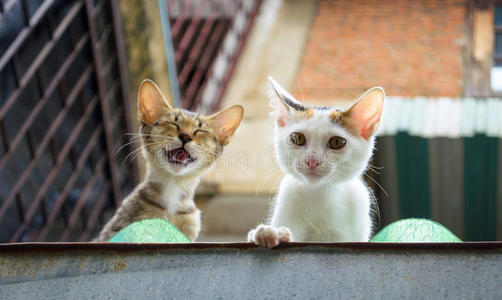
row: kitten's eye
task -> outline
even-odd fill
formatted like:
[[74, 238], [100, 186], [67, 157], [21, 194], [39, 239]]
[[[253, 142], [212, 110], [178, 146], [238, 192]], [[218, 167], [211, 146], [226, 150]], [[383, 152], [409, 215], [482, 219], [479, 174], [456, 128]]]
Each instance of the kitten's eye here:
[[180, 126], [178, 124], [171, 122], [166, 122], [166, 123], [175, 127], [178, 132], [180, 130]]
[[334, 136], [336, 137], [333, 137], [329, 140], [328, 145], [331, 149], [335, 149], [336, 150], [340, 149], [344, 147], [346, 143], [346, 140], [342, 137], [338, 136]]
[[293, 144], [300, 146], [305, 145], [306, 141], [304, 134], [295, 132], [296, 133], [292, 133], [290, 137]]
[[198, 134], [199, 133], [208, 133], [208, 131], [202, 130], [195, 130], [193, 134], [194, 136]]

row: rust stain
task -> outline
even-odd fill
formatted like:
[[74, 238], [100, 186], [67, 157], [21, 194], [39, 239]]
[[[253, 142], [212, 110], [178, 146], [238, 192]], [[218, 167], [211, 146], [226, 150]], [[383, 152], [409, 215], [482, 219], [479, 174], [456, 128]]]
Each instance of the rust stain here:
[[126, 266], [126, 264], [121, 262], [114, 262], [112, 268], [113, 271], [118, 271], [123, 270]]
[[[167, 244], [163, 243], [141, 244], [115, 243], [54, 243], [47, 242], [43, 243], [22, 243], [0, 244], [0, 255], [11, 255], [13, 254], [17, 257], [26, 257], [32, 255], [42, 255], [40, 256], [68, 254], [69, 255], [82, 255], [82, 252], [102, 255], [106, 254], [123, 257], [128, 257], [132, 254], [147, 252], [154, 252], [170, 250], [212, 250], [216, 249], [233, 250], [251, 250], [260, 248], [251, 243], [240, 243], [218, 244], [207, 243]], [[293, 242], [278, 245], [274, 250], [295, 249], [299, 249], [313, 247], [317, 247], [325, 249], [332, 249], [354, 251], [371, 251], [369, 252], [402, 250], [413, 251], [437, 251], [441, 252], [448, 251], [470, 251], [474, 250], [481, 251], [502, 251], [502, 242], [474, 242], [452, 243], [371, 243], [363, 242], [341, 243], [321, 243]], [[6, 262], [8, 265], [10, 261], [8, 258]]]
[[80, 258], [79, 261], [78, 269], [80, 270], [84, 270], [86, 265], [87, 257], [84, 256]]

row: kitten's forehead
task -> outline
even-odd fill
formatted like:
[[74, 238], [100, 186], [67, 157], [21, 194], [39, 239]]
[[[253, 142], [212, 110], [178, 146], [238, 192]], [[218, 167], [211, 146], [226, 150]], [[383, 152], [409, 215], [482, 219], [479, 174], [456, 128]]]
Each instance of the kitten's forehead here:
[[325, 109], [319, 109], [313, 108], [301, 113], [302, 115], [294, 122], [290, 123], [289, 130], [298, 131], [314, 134], [325, 135], [335, 134], [346, 135], [348, 131], [346, 130], [344, 112], [342, 109], [335, 109], [331, 108]]
[[197, 126], [205, 126], [209, 125], [209, 117], [199, 113], [177, 108], [172, 110], [171, 112], [163, 116], [162, 119], [164, 121], [172, 121], [181, 122], [185, 125], [195, 124]]
[[309, 107], [302, 111], [297, 111], [295, 112], [298, 121], [304, 120], [315, 119], [323, 119], [327, 118], [334, 124], [342, 126], [346, 125], [346, 120], [348, 116], [344, 110], [340, 108], [335, 108], [327, 106], [312, 106], [314, 107]]

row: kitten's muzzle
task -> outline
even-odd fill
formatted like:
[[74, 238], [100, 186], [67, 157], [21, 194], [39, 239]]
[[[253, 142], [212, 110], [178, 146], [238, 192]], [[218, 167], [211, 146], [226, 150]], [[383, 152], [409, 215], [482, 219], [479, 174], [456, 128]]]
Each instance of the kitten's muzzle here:
[[311, 172], [315, 170], [321, 163], [320, 161], [314, 158], [309, 158], [305, 160], [306, 165], [308, 166]]
[[196, 160], [196, 158], [193, 158], [186, 149], [185, 150], [183, 146], [181, 147], [176, 149], [170, 150], [164, 149], [164, 152], [169, 162], [178, 165], [186, 166], [190, 163]]
[[185, 133], [180, 133], [178, 136], [178, 137], [183, 144], [183, 145], [191, 141], [192, 141], [192, 137], [189, 135]]

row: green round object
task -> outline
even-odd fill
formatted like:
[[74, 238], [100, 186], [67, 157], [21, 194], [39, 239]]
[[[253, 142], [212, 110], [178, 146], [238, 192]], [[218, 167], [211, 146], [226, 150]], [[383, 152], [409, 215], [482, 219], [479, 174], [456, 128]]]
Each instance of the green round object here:
[[147, 219], [132, 223], [121, 230], [112, 238], [108, 242], [125, 243], [188, 243], [191, 241], [173, 225], [168, 221], [161, 219]]
[[397, 243], [404, 242], [442, 242], [446, 243], [451, 242], [462, 242], [456, 235], [439, 223], [430, 220], [413, 218], [411, 219], [405, 219], [397, 221], [388, 225], [374, 236], [369, 242], [393, 242]]

